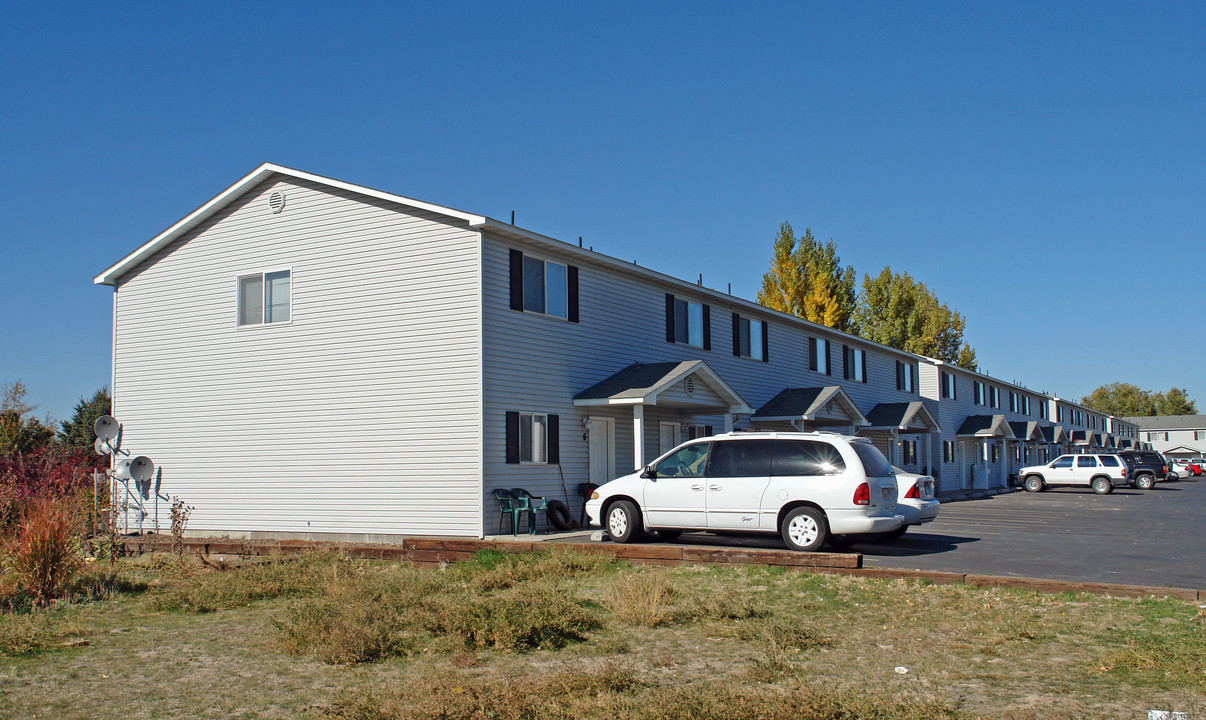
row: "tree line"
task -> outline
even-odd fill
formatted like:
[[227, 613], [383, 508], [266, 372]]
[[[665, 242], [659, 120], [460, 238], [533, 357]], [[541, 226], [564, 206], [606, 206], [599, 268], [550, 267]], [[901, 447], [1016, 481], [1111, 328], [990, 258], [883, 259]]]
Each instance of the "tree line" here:
[[[798, 237], [789, 222], [782, 222], [774, 239], [769, 267], [755, 300], [761, 305], [894, 348], [937, 359], [973, 371], [979, 370], [976, 352], [963, 338], [966, 321], [962, 314], [940, 302], [931, 289], [905, 272], [895, 272], [887, 265], [875, 276], [864, 274], [860, 286], [853, 266], [842, 266], [833, 238], [821, 243], [808, 228]], [[1196, 405], [1183, 388], [1173, 387], [1164, 393], [1144, 390], [1130, 383], [1113, 383], [1099, 387], [1080, 401], [1086, 408], [1120, 417], [1196, 414]]]
[[773, 244], [770, 266], [756, 299], [759, 304], [887, 346], [938, 359], [974, 371], [979, 369], [975, 351], [963, 338], [966, 320], [959, 312], [942, 303], [925, 284], [912, 278], [907, 272], [899, 273], [886, 266], [874, 277], [864, 273], [860, 289], [853, 266], [842, 267], [833, 238], [823, 243], [816, 239], [808, 228], [798, 238], [789, 222], [782, 222]]

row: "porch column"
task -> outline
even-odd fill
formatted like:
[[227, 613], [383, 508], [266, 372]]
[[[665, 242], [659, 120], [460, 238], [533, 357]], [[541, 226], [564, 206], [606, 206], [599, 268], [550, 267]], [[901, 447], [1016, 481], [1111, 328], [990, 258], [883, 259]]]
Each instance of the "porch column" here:
[[724, 431], [727, 433], [732, 432], [734, 424], [734, 420], [733, 413], [729, 412], [726, 412], [723, 417], [724, 419]]
[[644, 467], [644, 430], [643, 405], [639, 404], [633, 406], [633, 429], [634, 437], [633, 442], [635, 462], [635, 467], [639, 469]]
[[925, 450], [925, 474], [933, 477], [932, 458], [932, 433], [925, 433], [921, 436], [924, 440]]
[[894, 428], [890, 432], [890, 457], [889, 459], [892, 464], [899, 465], [901, 464], [898, 458], [899, 454], [899, 430]]
[[988, 489], [991, 485], [990, 467], [989, 458], [990, 457], [988, 443], [988, 439], [982, 439], [980, 450], [980, 461], [984, 469], [984, 475], [985, 489]]

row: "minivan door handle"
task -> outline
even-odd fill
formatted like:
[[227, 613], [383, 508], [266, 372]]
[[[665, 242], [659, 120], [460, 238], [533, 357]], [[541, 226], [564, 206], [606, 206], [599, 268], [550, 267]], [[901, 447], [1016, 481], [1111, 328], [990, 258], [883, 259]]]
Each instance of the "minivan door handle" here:
[[694, 491], [702, 491], [703, 489], [703, 485], [698, 483], [690, 486], [690, 488]]
[[718, 484], [713, 484], [709, 486], [709, 489], [714, 491], [718, 491], [722, 489], [722, 486]]

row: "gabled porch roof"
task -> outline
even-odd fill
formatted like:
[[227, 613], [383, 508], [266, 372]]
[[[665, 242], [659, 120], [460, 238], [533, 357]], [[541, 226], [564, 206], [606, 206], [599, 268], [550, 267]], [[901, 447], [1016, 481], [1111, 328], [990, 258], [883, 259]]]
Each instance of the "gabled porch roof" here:
[[1059, 444], [1067, 441], [1067, 432], [1065, 427], [1061, 425], [1048, 425], [1039, 427], [1042, 434], [1042, 439], [1049, 444]]
[[1013, 439], [1015, 436], [1003, 413], [997, 415], [973, 415], [966, 418], [956, 434], [957, 437], [992, 438], [1004, 438]]
[[[738, 393], [725, 382], [702, 360], [645, 364], [635, 363], [575, 395], [574, 406], [627, 405], [657, 405], [663, 393], [675, 396], [664, 404], [679, 407], [735, 413], [751, 413], [751, 408]], [[697, 395], [695, 388], [696, 381], [706, 386]], [[677, 387], [682, 382], [681, 390]]]
[[755, 412], [749, 419], [754, 422], [795, 421], [806, 421], [821, 424], [827, 423], [841, 425], [866, 426], [870, 423], [841, 386], [784, 389]]
[[941, 427], [926, 407], [924, 403], [919, 401], [911, 402], [889, 403], [878, 403], [866, 416], [869, 423], [869, 429], [884, 429], [917, 432], [941, 432]]
[[1036, 441], [1044, 439], [1044, 435], [1037, 421], [1010, 421], [1009, 424], [1012, 431], [1017, 439], [1027, 441]]
[[1200, 456], [1204, 455], [1204, 451], [1200, 449], [1185, 445], [1181, 445], [1162, 451], [1162, 454], [1170, 454], [1174, 453], [1179, 454], [1192, 454]]

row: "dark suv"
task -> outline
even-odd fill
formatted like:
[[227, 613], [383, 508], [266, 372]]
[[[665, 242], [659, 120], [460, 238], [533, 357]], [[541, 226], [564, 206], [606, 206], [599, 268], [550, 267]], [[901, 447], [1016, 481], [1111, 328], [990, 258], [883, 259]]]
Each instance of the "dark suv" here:
[[1158, 453], [1150, 451], [1122, 451], [1117, 453], [1128, 464], [1128, 478], [1133, 486], [1145, 490], [1153, 488], [1157, 480], [1162, 480], [1168, 478], [1169, 466], [1166, 460]]

